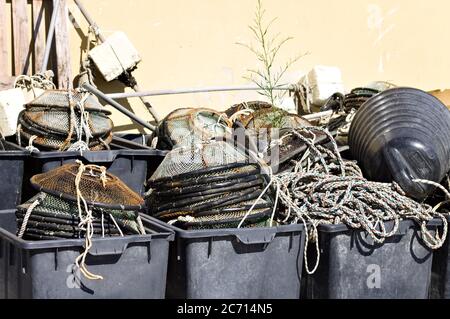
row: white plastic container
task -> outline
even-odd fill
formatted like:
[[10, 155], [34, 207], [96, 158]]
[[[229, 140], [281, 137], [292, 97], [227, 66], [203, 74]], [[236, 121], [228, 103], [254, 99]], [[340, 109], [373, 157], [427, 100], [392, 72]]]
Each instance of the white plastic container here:
[[343, 84], [341, 71], [338, 67], [320, 66], [315, 66], [300, 82], [310, 88], [311, 93], [310, 102], [314, 105], [319, 106], [323, 106], [328, 99], [335, 93], [345, 93], [344, 84]]
[[123, 72], [133, 68], [141, 61], [141, 57], [136, 49], [125, 34], [122, 32], [116, 32], [107, 38], [105, 42], [90, 51], [89, 56], [92, 60], [106, 81], [109, 82], [118, 78]]
[[4, 136], [11, 136], [16, 133], [18, 117], [20, 112], [24, 109], [24, 104], [26, 103], [24, 94], [21, 88], [17, 88], [0, 92], [0, 133]]

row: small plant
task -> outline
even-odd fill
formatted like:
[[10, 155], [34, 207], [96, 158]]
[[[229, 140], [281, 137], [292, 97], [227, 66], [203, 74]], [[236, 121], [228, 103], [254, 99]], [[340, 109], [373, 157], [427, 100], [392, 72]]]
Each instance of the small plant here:
[[280, 50], [287, 42], [293, 39], [292, 37], [281, 38], [280, 33], [275, 34], [274, 36], [270, 34], [272, 25], [278, 18], [274, 18], [267, 23], [265, 16], [266, 12], [262, 4], [262, 0], [257, 0], [257, 8], [253, 22], [249, 27], [252, 32], [257, 43], [256, 47], [250, 44], [238, 43], [251, 51], [262, 65], [260, 69], [247, 69], [249, 75], [243, 77], [256, 84], [261, 90], [259, 93], [267, 98], [272, 105], [276, 106], [278, 102], [285, 96], [286, 90], [277, 90], [278, 87], [282, 86], [281, 82], [283, 77], [290, 67], [300, 59], [304, 55], [299, 55], [289, 60], [280, 67], [276, 67], [277, 57]]

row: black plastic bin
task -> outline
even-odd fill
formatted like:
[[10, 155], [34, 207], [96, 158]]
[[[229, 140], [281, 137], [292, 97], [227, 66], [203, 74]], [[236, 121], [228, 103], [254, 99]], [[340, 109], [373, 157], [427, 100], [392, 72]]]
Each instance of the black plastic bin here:
[[305, 234], [303, 225], [292, 225], [287, 226], [268, 228], [240, 229], [206, 230], [186, 231], [173, 227], [176, 233], [176, 241], [170, 248], [167, 292], [167, 298], [182, 299], [299, 299], [304, 247]]
[[[138, 194], [143, 195], [145, 191], [145, 184], [148, 176], [152, 174], [163, 160], [167, 152], [153, 149], [145, 150], [119, 149], [121, 150], [99, 151], [73, 152], [45, 152], [33, 153], [31, 156], [31, 163], [25, 177], [28, 181], [34, 175], [50, 171], [65, 164], [72, 163], [79, 159], [86, 164], [92, 164], [104, 166], [108, 169], [108, 172], [116, 176], [120, 179]], [[35, 191], [28, 185], [26, 192], [28, 199], [35, 195]]]
[[[449, 245], [450, 237], [450, 233], [448, 233], [446, 241], [442, 248], [441, 248], [434, 253], [432, 271], [432, 287], [430, 297], [433, 299], [450, 299], [450, 243]], [[450, 225], [450, 216], [447, 217], [449, 223]], [[442, 229], [439, 230], [442, 232]]]
[[[422, 241], [420, 231], [413, 221], [402, 221], [397, 234], [390, 238], [383, 244], [376, 244], [365, 231], [348, 229], [344, 224], [323, 226], [319, 227], [319, 240], [321, 253], [319, 268], [313, 275], [307, 276], [307, 298], [312, 299], [427, 299], [430, 287], [433, 252]], [[314, 247], [309, 247], [308, 254], [310, 266], [315, 262], [316, 255]], [[430, 229], [435, 229], [442, 223], [436, 220], [429, 223]], [[392, 225], [388, 225], [386, 229], [391, 229]]]
[[30, 153], [24, 149], [10, 142], [3, 142], [6, 149], [5, 151], [0, 151], [0, 210], [13, 209], [22, 202], [22, 188], [25, 165]]
[[158, 223], [148, 220], [144, 222], [145, 227], [149, 229], [148, 235], [93, 239], [93, 247], [87, 259], [87, 264], [90, 271], [103, 276], [104, 280], [94, 281], [88, 280], [75, 271], [74, 261], [83, 250], [84, 240], [26, 241], [20, 239], [14, 235], [17, 228], [14, 211], [0, 211], [0, 299], [103, 299], [107, 298], [134, 299], [163, 299], [165, 294], [169, 247], [169, 242], [174, 240], [174, 232]]

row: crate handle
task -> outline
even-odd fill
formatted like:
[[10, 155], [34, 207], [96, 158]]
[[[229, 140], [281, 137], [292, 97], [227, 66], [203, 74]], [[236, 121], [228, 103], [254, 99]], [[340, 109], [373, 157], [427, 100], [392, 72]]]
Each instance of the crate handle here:
[[117, 153], [113, 151], [100, 151], [98, 152], [85, 152], [81, 155], [85, 160], [91, 163], [99, 162], [108, 163], [113, 163], [117, 156]]
[[249, 245], [260, 244], [268, 244], [272, 242], [275, 238], [276, 234], [276, 229], [263, 229], [259, 230], [255, 229], [252, 231], [240, 234], [236, 234], [236, 236], [241, 243]]
[[118, 242], [120, 243], [113, 243], [110, 241], [97, 241], [97, 243], [96, 241], [91, 249], [90, 248], [89, 254], [93, 256], [99, 256], [118, 255], [122, 255], [126, 250], [128, 246], [128, 243]]

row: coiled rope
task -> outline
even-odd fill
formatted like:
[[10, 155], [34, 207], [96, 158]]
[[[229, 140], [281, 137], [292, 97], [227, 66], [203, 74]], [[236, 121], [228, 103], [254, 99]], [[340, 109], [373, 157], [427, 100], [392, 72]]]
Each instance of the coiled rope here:
[[[316, 263], [313, 269], [309, 268], [307, 257], [307, 248], [304, 256], [306, 269], [309, 274], [313, 274], [318, 268], [320, 257], [317, 226], [327, 224], [344, 224], [353, 229], [361, 229], [367, 232], [375, 242], [381, 244], [388, 238], [396, 234], [402, 220], [407, 219], [415, 221], [420, 227], [424, 243], [431, 249], [436, 249], [442, 246], [447, 236], [448, 226], [446, 217], [438, 212], [429, 205], [419, 203], [407, 197], [401, 188], [395, 183], [391, 184], [372, 182], [365, 179], [356, 163], [343, 160], [339, 152], [335, 141], [326, 129], [315, 127], [300, 128], [291, 131], [307, 145], [307, 149], [296, 162], [292, 171], [283, 172], [272, 177], [280, 187], [277, 191], [282, 206], [280, 212], [285, 222], [292, 223], [302, 222], [307, 228], [306, 248], [309, 241], [315, 244], [317, 255]], [[442, 236], [437, 231], [434, 236], [427, 227], [428, 222], [435, 218], [440, 218], [444, 224]], [[327, 148], [314, 143], [316, 134], [320, 132], [327, 135], [331, 145]], [[393, 226], [388, 230], [386, 224], [393, 222]]]

